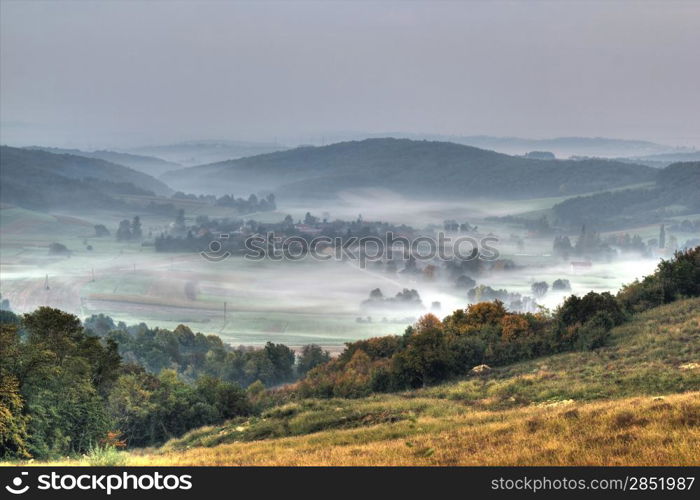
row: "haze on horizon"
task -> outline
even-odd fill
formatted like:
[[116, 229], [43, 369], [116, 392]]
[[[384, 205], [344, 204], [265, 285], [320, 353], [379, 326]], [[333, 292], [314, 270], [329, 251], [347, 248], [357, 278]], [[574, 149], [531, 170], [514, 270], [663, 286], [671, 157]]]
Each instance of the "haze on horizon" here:
[[407, 2], [255, 2], [23, 2], [1, 1], [0, 104], [1, 140], [3, 144], [22, 145], [37, 144], [80, 148], [121, 147], [195, 139], [251, 140], [295, 144], [329, 134], [398, 132], [457, 135], [519, 136], [523, 137], [594, 136], [650, 140], [671, 145], [700, 147], [700, 102], [697, 91], [700, 80], [700, 3], [686, 2]]

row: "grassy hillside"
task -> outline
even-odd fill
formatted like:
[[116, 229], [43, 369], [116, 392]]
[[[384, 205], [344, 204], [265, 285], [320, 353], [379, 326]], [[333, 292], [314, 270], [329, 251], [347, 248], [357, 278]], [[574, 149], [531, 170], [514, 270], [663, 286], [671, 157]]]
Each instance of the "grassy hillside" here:
[[271, 408], [258, 417], [234, 419], [222, 425], [202, 428], [170, 441], [158, 449], [138, 450], [113, 456], [108, 459], [136, 465], [446, 465], [466, 464], [491, 465], [661, 465], [700, 464], [700, 299], [681, 300], [640, 314], [614, 330], [607, 346], [593, 351], [566, 353], [518, 363], [442, 385], [391, 395], [378, 395], [361, 399], [306, 399]]
[[[697, 465], [699, 460], [700, 432], [698, 415], [700, 411], [700, 392], [653, 398], [632, 398], [611, 402], [536, 406], [497, 412], [466, 410], [452, 404], [433, 406], [429, 400], [420, 407], [420, 400], [411, 405], [404, 403], [408, 417], [401, 421], [371, 425], [355, 429], [320, 432], [306, 436], [174, 451], [165, 450], [158, 453], [133, 454], [127, 462], [134, 465], [323, 465], [350, 466], [389, 465]], [[415, 413], [412, 407], [418, 407], [420, 413]]]
[[276, 189], [280, 196], [325, 196], [348, 188], [387, 188], [403, 194], [425, 197], [446, 196], [454, 198], [465, 196], [527, 198], [589, 192], [651, 180], [654, 170], [648, 167], [598, 159], [581, 161], [524, 159], [453, 143], [384, 138], [339, 143], [321, 147], [305, 147], [169, 172], [162, 177], [171, 185], [180, 188], [191, 186], [219, 191], [263, 188]]

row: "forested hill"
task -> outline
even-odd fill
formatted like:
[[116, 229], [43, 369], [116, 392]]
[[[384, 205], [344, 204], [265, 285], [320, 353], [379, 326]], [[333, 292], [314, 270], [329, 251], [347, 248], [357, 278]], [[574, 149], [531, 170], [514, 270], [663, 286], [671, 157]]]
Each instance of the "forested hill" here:
[[193, 140], [171, 144], [144, 146], [129, 150], [126, 152], [142, 155], [146, 155], [159, 158], [189, 167], [240, 158], [253, 156], [288, 149], [287, 147], [277, 143], [257, 142], [226, 140]]
[[167, 173], [163, 178], [173, 187], [195, 186], [203, 190], [231, 191], [260, 188], [275, 189], [280, 196], [325, 196], [345, 189], [373, 187], [390, 189], [406, 195], [425, 197], [441, 196], [454, 198], [468, 196], [519, 198], [554, 196], [589, 192], [647, 181], [653, 178], [654, 170], [648, 167], [600, 159], [579, 161], [526, 159], [453, 143], [384, 138], [339, 143], [321, 147], [306, 147], [190, 168]]
[[700, 212], [700, 162], [684, 162], [673, 164], [659, 171], [655, 177], [655, 184], [650, 187], [603, 192], [592, 195], [570, 198], [554, 206], [553, 211], [558, 223], [575, 228], [583, 224], [591, 224], [600, 229], [614, 229], [639, 224], [658, 222], [669, 216], [695, 214]]
[[162, 182], [148, 175], [129, 168], [102, 160], [66, 154], [54, 154], [42, 151], [1, 146], [0, 151], [0, 176], [3, 202], [15, 204], [30, 208], [49, 208], [66, 206], [77, 207], [87, 207], [106, 206], [113, 202], [111, 196], [117, 194], [168, 194], [173, 191]]
[[108, 150], [86, 151], [75, 149], [67, 149], [33, 146], [24, 149], [45, 151], [46, 152], [56, 154], [66, 154], [98, 159], [124, 166], [147, 174], [151, 176], [158, 176], [168, 171], [182, 168], [182, 165], [155, 157], [118, 152]]

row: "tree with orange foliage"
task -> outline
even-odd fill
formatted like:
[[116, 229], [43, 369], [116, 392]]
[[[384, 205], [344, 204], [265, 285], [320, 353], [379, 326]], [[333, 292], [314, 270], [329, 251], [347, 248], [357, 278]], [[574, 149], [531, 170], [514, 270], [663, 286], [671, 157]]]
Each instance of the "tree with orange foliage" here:
[[441, 329], [443, 326], [441, 321], [432, 313], [428, 313], [419, 318], [414, 327], [415, 333], [419, 334], [433, 329]]
[[371, 391], [370, 381], [372, 368], [372, 361], [368, 355], [362, 350], [357, 350], [349, 361], [345, 366], [335, 384], [334, 391], [334, 396], [345, 397], [360, 397], [368, 395]]
[[522, 314], [507, 314], [501, 318], [501, 340], [505, 343], [507, 343], [522, 339], [531, 334], [531, 329], [530, 324]]
[[501, 301], [497, 300], [493, 302], [483, 302], [469, 305], [466, 310], [460, 310], [456, 311], [445, 319], [445, 326], [450, 330], [460, 334], [465, 334], [477, 331], [483, 327], [488, 326], [500, 325], [501, 320], [507, 313], [506, 309]]

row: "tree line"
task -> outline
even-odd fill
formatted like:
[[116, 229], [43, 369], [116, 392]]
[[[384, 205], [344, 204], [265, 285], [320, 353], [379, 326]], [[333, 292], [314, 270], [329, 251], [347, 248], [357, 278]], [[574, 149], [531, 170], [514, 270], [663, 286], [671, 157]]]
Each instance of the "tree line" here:
[[700, 296], [700, 247], [675, 253], [673, 260], [662, 261], [652, 275], [623, 287], [618, 294], [590, 292], [582, 297], [571, 295], [553, 312], [519, 313], [508, 311], [500, 301], [475, 303], [440, 320], [432, 314], [425, 315], [413, 326], [408, 327], [403, 335], [382, 337], [348, 343], [339, 357], [310, 371], [293, 389], [302, 397], [361, 397], [376, 392], [396, 391], [434, 384], [468, 373], [473, 367], [481, 365], [503, 365], [540, 356], [573, 350], [590, 350], [604, 345], [613, 327], [626, 321], [630, 315], [685, 297]]
[[92, 316], [83, 325], [77, 317], [56, 309], [42, 307], [32, 313], [20, 316], [2, 310], [0, 328], [0, 459], [35, 458], [44, 459], [88, 452], [96, 447], [118, 441], [133, 446], [156, 445], [194, 428], [253, 413], [259, 409], [259, 394], [265, 387], [292, 380], [316, 366], [329, 360], [330, 356], [318, 346], [305, 346], [295, 364], [295, 352], [283, 345], [269, 343], [262, 349], [234, 349], [227, 346], [217, 337], [195, 334], [183, 325], [172, 331], [148, 328], [145, 324], [127, 328], [104, 315]]

